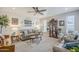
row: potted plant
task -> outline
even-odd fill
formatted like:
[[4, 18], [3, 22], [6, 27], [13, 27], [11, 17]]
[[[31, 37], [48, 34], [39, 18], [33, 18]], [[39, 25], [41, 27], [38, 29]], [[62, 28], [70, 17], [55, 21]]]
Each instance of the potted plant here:
[[8, 15], [1, 15], [0, 18], [0, 25], [1, 29], [0, 33], [2, 33], [3, 26], [4, 27], [6, 28], [7, 25], [8, 27], [8, 20], [9, 20], [7, 16]]

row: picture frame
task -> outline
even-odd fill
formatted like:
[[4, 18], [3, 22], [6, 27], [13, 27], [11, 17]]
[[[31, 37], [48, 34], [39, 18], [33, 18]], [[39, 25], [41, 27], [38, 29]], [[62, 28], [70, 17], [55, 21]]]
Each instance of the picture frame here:
[[24, 26], [32, 26], [32, 21], [30, 20], [24, 20]]
[[64, 24], [64, 20], [60, 20], [59, 22], [59, 26], [64, 26], [65, 22]]
[[18, 25], [18, 18], [12, 18], [12, 25]]

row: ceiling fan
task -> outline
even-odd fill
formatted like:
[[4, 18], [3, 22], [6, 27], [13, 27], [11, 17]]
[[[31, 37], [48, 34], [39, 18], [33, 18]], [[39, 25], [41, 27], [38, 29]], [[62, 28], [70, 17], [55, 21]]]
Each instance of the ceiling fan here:
[[39, 14], [43, 15], [45, 14], [41, 13], [46, 11], [46, 9], [39, 10], [39, 8], [37, 7], [32, 7], [34, 11], [28, 11], [28, 13], [34, 13], [35, 11], [35, 14], [39, 13]]

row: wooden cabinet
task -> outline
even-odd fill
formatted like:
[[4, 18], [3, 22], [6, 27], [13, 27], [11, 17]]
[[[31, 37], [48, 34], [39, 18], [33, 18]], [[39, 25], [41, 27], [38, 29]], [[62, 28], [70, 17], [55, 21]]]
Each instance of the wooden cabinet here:
[[57, 20], [53, 19], [51, 20], [50, 20], [48, 24], [49, 28], [49, 37], [59, 38], [58, 37], [58, 31], [57, 24], [58, 24]]
[[15, 45], [10, 45], [12, 46], [0, 46], [0, 52], [15, 52]]
[[0, 46], [3, 46], [4, 44], [4, 40], [2, 36], [0, 36]]

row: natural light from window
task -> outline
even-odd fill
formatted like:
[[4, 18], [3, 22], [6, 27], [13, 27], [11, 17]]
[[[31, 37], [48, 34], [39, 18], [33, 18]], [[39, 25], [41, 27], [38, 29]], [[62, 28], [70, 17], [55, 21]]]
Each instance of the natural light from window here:
[[67, 24], [66, 27], [66, 32], [69, 33], [76, 31], [75, 30], [75, 23], [74, 25], [75, 21], [75, 16], [73, 15], [69, 16], [67, 16], [66, 23]]

